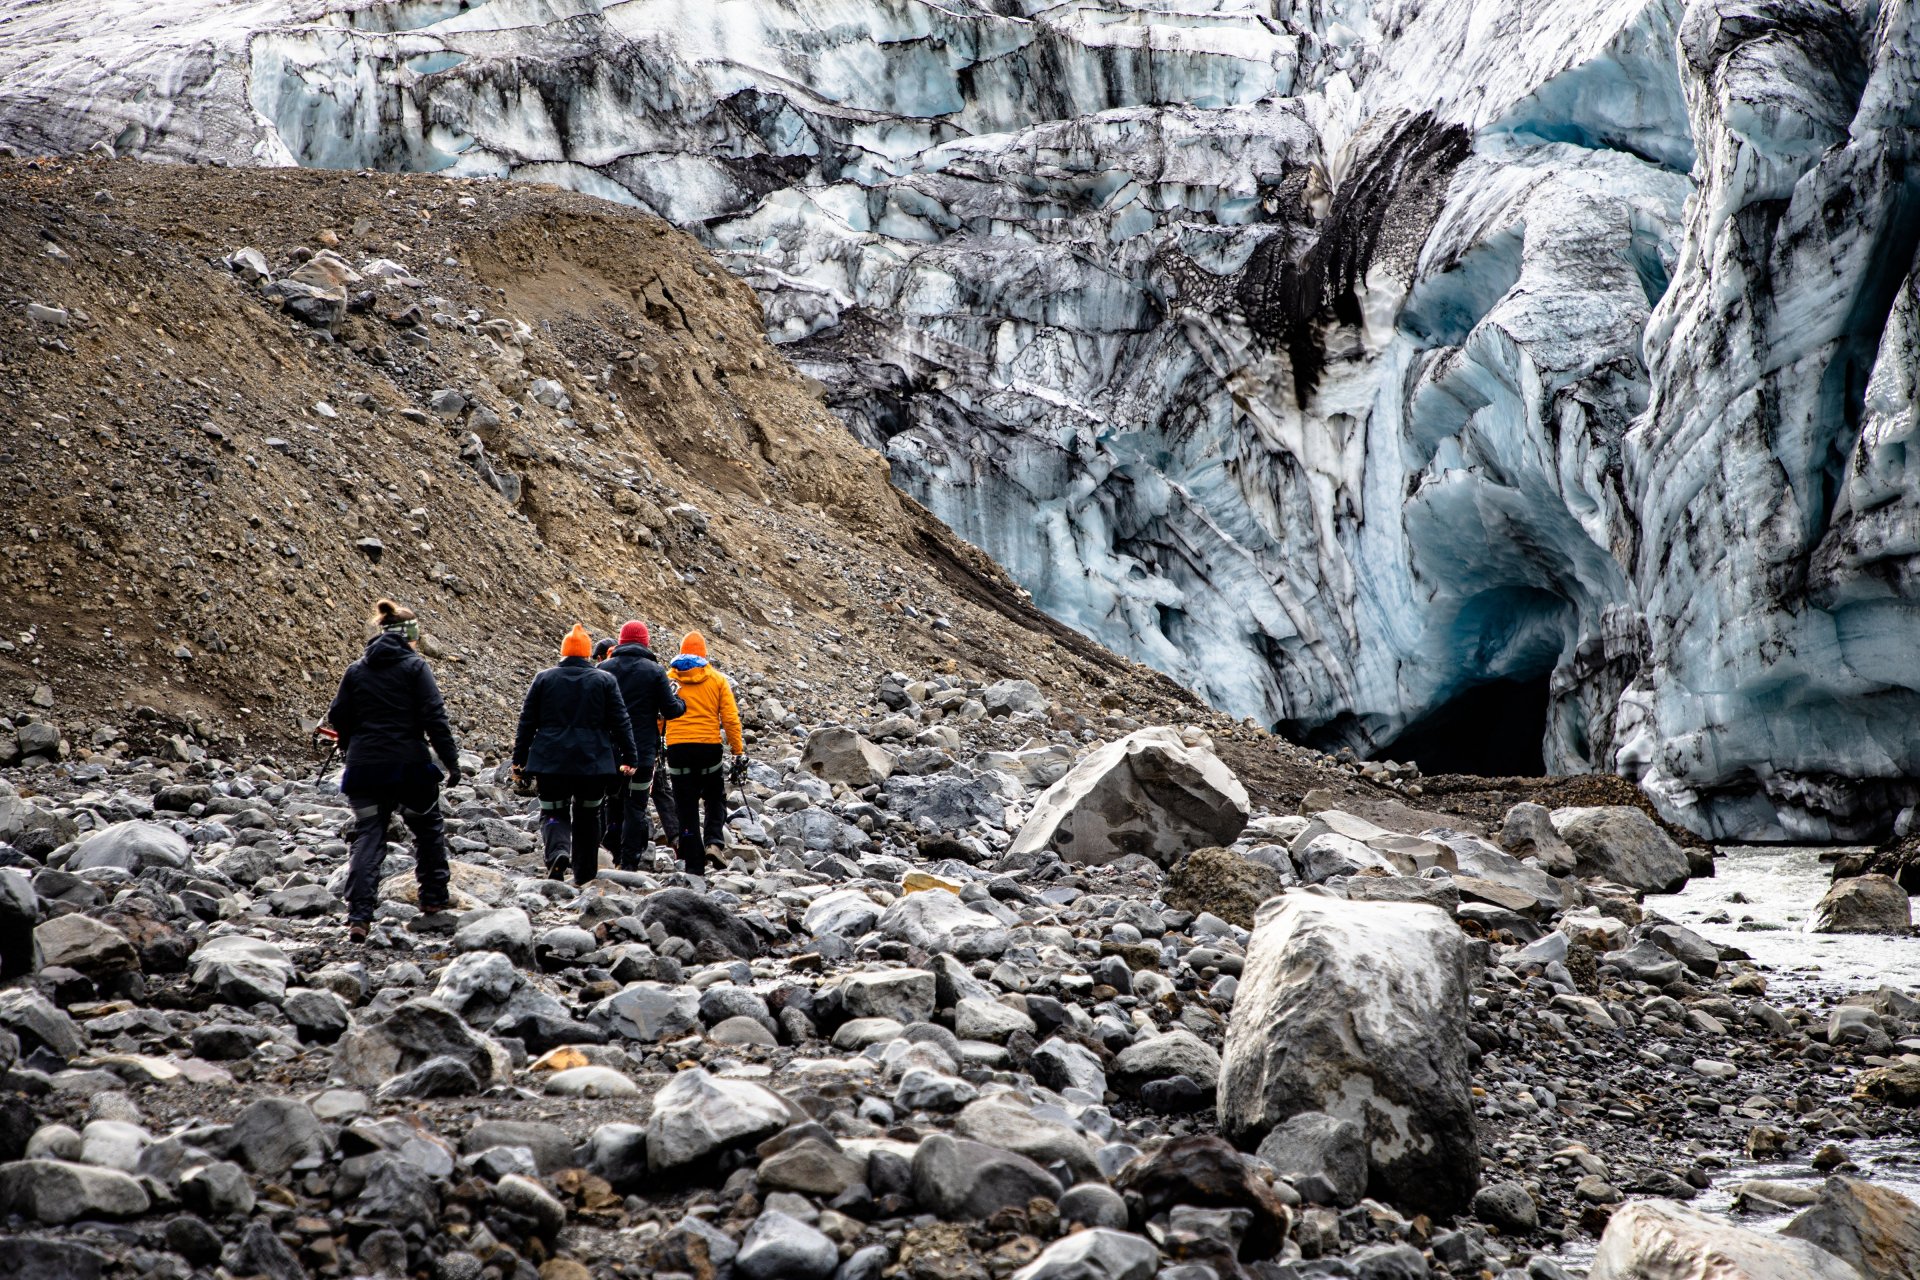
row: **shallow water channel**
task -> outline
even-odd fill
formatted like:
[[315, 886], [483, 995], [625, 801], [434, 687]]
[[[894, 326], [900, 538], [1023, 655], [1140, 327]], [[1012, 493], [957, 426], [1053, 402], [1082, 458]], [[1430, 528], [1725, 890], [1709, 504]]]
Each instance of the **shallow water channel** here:
[[1886, 985], [1907, 989], [1920, 988], [1920, 938], [1853, 934], [1817, 934], [1805, 932], [1815, 907], [1830, 886], [1831, 867], [1820, 858], [1838, 851], [1804, 847], [1722, 846], [1717, 852], [1715, 877], [1692, 880], [1680, 894], [1648, 896], [1645, 907], [1697, 931], [1719, 945], [1739, 947], [1767, 970], [1769, 1002], [1782, 1007], [1791, 1004], [1823, 1009], [1846, 996]]
[[[1739, 948], [1760, 965], [1768, 978], [1767, 1002], [1782, 1008], [1798, 1004], [1821, 1015], [1848, 996], [1889, 985], [1911, 993], [1920, 988], [1920, 937], [1815, 934], [1806, 931], [1816, 905], [1830, 886], [1832, 848], [1723, 846], [1717, 850], [1715, 877], [1694, 879], [1678, 894], [1648, 896], [1645, 909], [1689, 928], [1717, 944]], [[1795, 1157], [1779, 1161], [1736, 1161], [1690, 1204], [1694, 1209], [1721, 1214], [1750, 1229], [1778, 1230], [1793, 1216], [1732, 1212], [1733, 1187], [1750, 1179], [1790, 1182], [1817, 1189], [1826, 1177], [1807, 1164], [1816, 1146], [1810, 1144]], [[1920, 1148], [1905, 1140], [1850, 1139], [1844, 1145], [1864, 1177], [1920, 1201]], [[1583, 1241], [1559, 1256], [1564, 1263], [1585, 1266], [1592, 1258], [1593, 1242]], [[1837, 1078], [1835, 1094], [1843, 1097], [1850, 1086]]]

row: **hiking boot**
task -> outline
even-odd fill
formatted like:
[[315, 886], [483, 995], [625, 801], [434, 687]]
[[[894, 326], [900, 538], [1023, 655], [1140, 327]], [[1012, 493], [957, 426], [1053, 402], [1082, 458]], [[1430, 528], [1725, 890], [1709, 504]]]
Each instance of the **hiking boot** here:
[[363, 943], [367, 941], [370, 929], [368, 922], [354, 921], [349, 923], [349, 938], [352, 943]]
[[422, 904], [421, 911], [424, 916], [432, 916], [452, 911], [451, 903]]
[[570, 873], [570, 858], [553, 859], [548, 863], [547, 878], [551, 880], [565, 881]]

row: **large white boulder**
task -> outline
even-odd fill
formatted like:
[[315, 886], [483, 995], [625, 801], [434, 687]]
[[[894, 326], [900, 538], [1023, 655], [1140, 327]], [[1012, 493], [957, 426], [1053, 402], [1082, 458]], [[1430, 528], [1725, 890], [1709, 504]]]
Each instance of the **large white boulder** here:
[[1069, 862], [1099, 866], [1131, 854], [1143, 854], [1166, 866], [1197, 848], [1230, 845], [1247, 825], [1249, 797], [1236, 777], [1207, 747], [1187, 744], [1171, 727], [1145, 728], [1093, 751], [1040, 797], [1009, 849], [1014, 856], [1050, 848]]
[[1645, 1200], [1628, 1203], [1613, 1214], [1599, 1244], [1588, 1280], [1862, 1280], [1860, 1273], [1844, 1261], [1811, 1244], [1782, 1235], [1752, 1231], [1665, 1200]]
[[1465, 937], [1446, 913], [1432, 906], [1394, 902], [1353, 902], [1316, 894], [1294, 893], [1270, 900], [1259, 910], [1227, 1031], [1217, 1096], [1220, 1127], [1242, 1147], [1252, 1147], [1277, 1125], [1302, 1112], [1320, 1112], [1360, 1124], [1368, 1144], [1368, 1192], [1397, 1205], [1438, 1215], [1465, 1208], [1479, 1184], [1466, 1032], [1470, 984]]
[[107, 826], [84, 841], [68, 858], [65, 869], [75, 872], [99, 868], [112, 868], [134, 873], [148, 867], [184, 868], [189, 860], [189, 847], [185, 839], [169, 827], [146, 821], [128, 821]]

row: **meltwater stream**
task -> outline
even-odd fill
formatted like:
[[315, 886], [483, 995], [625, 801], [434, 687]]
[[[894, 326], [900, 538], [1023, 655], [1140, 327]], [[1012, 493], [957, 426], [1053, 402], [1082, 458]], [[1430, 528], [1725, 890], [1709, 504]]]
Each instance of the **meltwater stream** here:
[[1645, 908], [1691, 928], [1717, 944], [1741, 948], [1766, 970], [1769, 1002], [1782, 1007], [1796, 1004], [1821, 1012], [1848, 996], [1883, 986], [1920, 989], [1920, 938], [1859, 934], [1815, 934], [1806, 931], [1816, 905], [1832, 884], [1830, 860], [1839, 850], [1810, 847], [1722, 846], [1717, 852], [1715, 877], [1694, 879], [1678, 894], [1648, 896]]
[[[1847, 997], [1888, 985], [1911, 993], [1920, 988], [1920, 937], [1816, 934], [1806, 931], [1817, 904], [1831, 885], [1830, 859], [1840, 850], [1815, 847], [1720, 846], [1717, 852], [1715, 877], [1693, 879], [1679, 894], [1647, 896], [1644, 910], [1682, 924], [1719, 945], [1737, 947], [1752, 957], [1768, 978], [1767, 1001], [1777, 1007], [1802, 1006], [1822, 1016]], [[1689, 1207], [1723, 1215], [1749, 1229], [1778, 1230], [1793, 1216], [1733, 1211], [1734, 1187], [1751, 1179], [1786, 1182], [1817, 1190], [1826, 1177], [1808, 1163], [1816, 1146], [1810, 1145], [1792, 1157], [1776, 1161], [1734, 1160]], [[1851, 1138], [1843, 1143], [1863, 1178], [1920, 1201], [1920, 1147], [1900, 1139]], [[1584, 1265], [1592, 1258], [1593, 1242], [1585, 1241], [1560, 1256], [1565, 1263]], [[1851, 1091], [1851, 1072], [1833, 1077], [1832, 1094], [1842, 1099]]]

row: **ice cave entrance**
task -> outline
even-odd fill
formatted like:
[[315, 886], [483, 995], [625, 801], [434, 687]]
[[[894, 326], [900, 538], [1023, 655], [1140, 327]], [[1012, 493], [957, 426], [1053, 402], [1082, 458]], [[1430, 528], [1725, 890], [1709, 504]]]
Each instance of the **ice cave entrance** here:
[[[1551, 677], [1566, 647], [1573, 622], [1571, 603], [1562, 595], [1531, 584], [1510, 582], [1489, 586], [1469, 596], [1447, 617], [1435, 620], [1430, 658], [1441, 677], [1428, 710], [1409, 721], [1396, 737], [1377, 746], [1374, 757], [1414, 763], [1426, 774], [1463, 774], [1495, 777], [1544, 775]], [[1456, 583], [1470, 578], [1469, 574], [1455, 574]]]
[[1426, 774], [1464, 774], [1482, 776], [1539, 776], [1545, 773], [1543, 749], [1549, 700], [1550, 671], [1534, 677], [1493, 679], [1470, 687], [1407, 726], [1399, 735], [1376, 750], [1373, 757], [1415, 764]]

